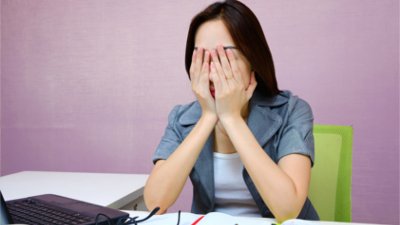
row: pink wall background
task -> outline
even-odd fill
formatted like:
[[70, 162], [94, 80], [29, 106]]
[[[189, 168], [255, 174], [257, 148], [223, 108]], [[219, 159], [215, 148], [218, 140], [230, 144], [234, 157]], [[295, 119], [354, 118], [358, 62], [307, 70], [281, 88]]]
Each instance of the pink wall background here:
[[[1, 0], [1, 128], [0, 171], [2, 175], [24, 170], [83, 171], [94, 172], [149, 173], [152, 167], [151, 158], [166, 125], [168, 113], [175, 104], [191, 101], [193, 97], [184, 68], [184, 48], [188, 26], [191, 18], [212, 1], [194, 1], [174, 0], [162, 5], [160, 1], [101, 1]], [[280, 89], [289, 89], [309, 102], [314, 109], [316, 123], [350, 125], [354, 126], [353, 165], [353, 221], [399, 224], [399, 2], [394, 0], [346, 0], [324, 1], [315, 0], [295, 1], [250, 1], [244, 1], [257, 15], [264, 29], [275, 60]], [[191, 200], [190, 184], [171, 211], [179, 209], [188, 210]]]

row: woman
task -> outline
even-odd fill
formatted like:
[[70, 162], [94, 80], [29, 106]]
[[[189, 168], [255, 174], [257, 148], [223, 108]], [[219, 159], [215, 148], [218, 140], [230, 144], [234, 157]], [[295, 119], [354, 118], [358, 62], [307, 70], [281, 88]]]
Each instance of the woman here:
[[150, 209], [159, 206], [163, 213], [175, 202], [181, 192], [186, 180], [190, 177], [194, 190], [193, 195], [192, 212], [205, 214], [209, 212], [216, 211], [243, 216], [275, 217], [278, 222], [293, 218], [318, 219], [318, 215], [307, 197], [311, 171], [314, 155], [314, 146], [312, 133], [313, 117], [309, 104], [286, 91], [278, 91], [272, 57], [261, 27], [255, 15], [243, 4], [237, 1], [226, 1], [221, 3], [214, 3], [194, 17], [189, 28], [186, 49], [186, 69], [189, 75], [192, 88], [197, 100], [189, 104], [176, 106], [170, 114], [167, 128], [153, 158], [155, 165], [145, 187], [144, 195], [146, 206]]

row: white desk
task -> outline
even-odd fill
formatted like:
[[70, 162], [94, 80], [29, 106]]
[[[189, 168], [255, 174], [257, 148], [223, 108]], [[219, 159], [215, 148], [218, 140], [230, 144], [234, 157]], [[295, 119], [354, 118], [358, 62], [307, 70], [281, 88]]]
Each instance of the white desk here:
[[[170, 214], [160, 215], [161, 216], [155, 215], [153, 219], [154, 220], [149, 220], [142, 223], [140, 223], [144, 225], [149, 224], [162, 224], [161, 221], [167, 221], [171, 223], [169, 224], [176, 224], [177, 220], [177, 213], [168, 213]], [[304, 221], [304, 223], [300, 223], [302, 222], [300, 221], [296, 223], [288, 223], [291, 225], [295, 224], [298, 225], [310, 225], [308, 224], [317, 225], [375, 225], [373, 224], [360, 223], [356, 223], [350, 222], [352, 223], [342, 222], [319, 221]], [[250, 224], [260, 224], [260, 220], [263, 225], [268, 225], [277, 223], [274, 219], [270, 218], [245, 218], [247, 219], [245, 223], [238, 223], [243, 225]], [[140, 220], [141, 219], [145, 218], [151, 212], [143, 211], [137, 211], [123, 210], [130, 214], [130, 217], [134, 217], [138, 216]], [[186, 216], [182, 212], [181, 217], [181, 219]], [[192, 214], [188, 216], [190, 218], [194, 215]], [[224, 224], [222, 220], [220, 224]], [[164, 219], [161, 219], [161, 217], [165, 217]], [[181, 224], [185, 224], [184, 222], [182, 223], [181, 221]], [[156, 222], [153, 221], [158, 221]]]
[[136, 209], [145, 210], [143, 199], [143, 194], [144, 186], [148, 176], [143, 174], [122, 174], [98, 173], [56, 172], [24, 171], [0, 177], [0, 189], [6, 201], [9, 200], [44, 194], [55, 194], [113, 208], [122, 209]]

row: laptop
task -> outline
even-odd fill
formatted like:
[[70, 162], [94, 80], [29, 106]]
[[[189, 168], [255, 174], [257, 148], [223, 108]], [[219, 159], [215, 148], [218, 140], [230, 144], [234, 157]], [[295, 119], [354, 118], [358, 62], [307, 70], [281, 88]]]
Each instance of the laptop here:
[[23, 224], [77, 224], [84, 225], [107, 224], [116, 224], [128, 218], [129, 214], [118, 210], [105, 207], [53, 194], [47, 194], [12, 200], [6, 202], [3, 197], [0, 190], [0, 196], [1, 200], [0, 204], [0, 225], [16, 223]]

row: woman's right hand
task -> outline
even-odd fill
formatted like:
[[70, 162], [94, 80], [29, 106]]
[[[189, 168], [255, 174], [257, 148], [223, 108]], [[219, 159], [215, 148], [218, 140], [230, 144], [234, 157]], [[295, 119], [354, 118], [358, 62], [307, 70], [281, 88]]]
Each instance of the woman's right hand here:
[[210, 92], [210, 83], [209, 79], [210, 69], [210, 58], [211, 60], [210, 52], [202, 48], [198, 48], [193, 51], [192, 59], [192, 63], [190, 69], [190, 73], [191, 83], [192, 89], [197, 99], [201, 106], [202, 110], [202, 115], [210, 115], [217, 118], [216, 108], [215, 101]]

